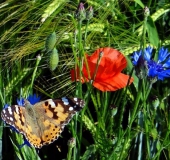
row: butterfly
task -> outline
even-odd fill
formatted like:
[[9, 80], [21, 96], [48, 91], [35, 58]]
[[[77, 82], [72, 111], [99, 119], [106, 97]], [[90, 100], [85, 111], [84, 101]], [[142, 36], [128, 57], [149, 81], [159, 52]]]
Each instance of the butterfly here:
[[54, 99], [50, 99], [43, 101], [39, 102], [33, 105], [27, 100], [24, 101], [24, 106], [14, 105], [4, 108], [1, 112], [1, 116], [3, 120], [4, 121], [8, 124], [14, 127], [19, 133], [23, 134], [29, 143], [33, 146], [37, 148], [41, 148], [42, 146], [50, 144], [58, 138], [63, 130], [66, 124], [68, 124], [74, 115], [84, 107], [85, 103], [82, 99], [78, 98], [73, 98], [63, 97], [63, 98], [52, 100]]

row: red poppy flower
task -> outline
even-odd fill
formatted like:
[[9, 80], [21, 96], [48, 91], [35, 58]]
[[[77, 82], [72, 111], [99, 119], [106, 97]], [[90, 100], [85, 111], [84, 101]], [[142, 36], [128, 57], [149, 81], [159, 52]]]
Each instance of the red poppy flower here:
[[[98, 49], [91, 55], [90, 56], [86, 54], [86, 56], [88, 67], [86, 66], [85, 62], [83, 62], [82, 73], [83, 76], [81, 78], [79, 75], [79, 69], [77, 66], [76, 72], [76, 74], [74, 68], [72, 71], [71, 69], [71, 77], [72, 81], [75, 81], [75, 78], [78, 82], [80, 79], [82, 83], [87, 82], [91, 80], [93, 80], [93, 86], [102, 91], [114, 91], [123, 88], [127, 86], [128, 78], [129, 80], [129, 75], [126, 75], [120, 72], [126, 67], [127, 63], [126, 59], [123, 54], [122, 54], [118, 51], [112, 48], [106, 47], [107, 48], [102, 48]], [[130, 81], [131, 84], [133, 82], [133, 78], [131, 78]], [[102, 52], [100, 59], [99, 61], [99, 57]], [[96, 73], [96, 69], [97, 67], [97, 72]], [[88, 73], [88, 69], [89, 71], [89, 76]]]

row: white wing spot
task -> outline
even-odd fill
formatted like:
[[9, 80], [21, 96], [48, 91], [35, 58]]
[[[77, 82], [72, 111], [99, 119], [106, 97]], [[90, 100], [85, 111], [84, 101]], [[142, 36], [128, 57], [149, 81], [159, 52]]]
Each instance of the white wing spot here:
[[15, 105], [15, 109], [17, 114], [19, 114], [19, 110], [17, 105]]
[[14, 118], [10, 117], [10, 121], [13, 121], [13, 119]]
[[56, 106], [52, 99], [50, 99], [49, 103], [51, 106], [51, 108], [55, 108]]
[[69, 107], [69, 111], [72, 111], [73, 109], [73, 107]]
[[79, 99], [75, 97], [74, 99], [73, 97], [74, 101], [76, 101], [77, 103], [78, 100]]
[[12, 111], [11, 107], [8, 107], [8, 111], [10, 115], [11, 114], [12, 116]]
[[65, 97], [63, 97], [62, 100], [64, 104], [65, 105], [69, 105], [68, 99]]

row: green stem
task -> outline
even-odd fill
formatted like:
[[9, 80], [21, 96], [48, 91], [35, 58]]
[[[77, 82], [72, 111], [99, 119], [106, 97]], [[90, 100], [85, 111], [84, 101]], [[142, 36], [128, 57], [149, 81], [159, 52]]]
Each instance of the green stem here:
[[[132, 125], [132, 124], [136, 117], [138, 109], [139, 109], [139, 104], [142, 94], [142, 86], [143, 85], [139, 84], [139, 87], [137, 96], [135, 101], [133, 110], [132, 111], [131, 117], [129, 117], [130, 119], [129, 124], [127, 128], [123, 134], [122, 135], [122, 131], [119, 130], [119, 134], [120, 136], [116, 145], [112, 153], [111, 154], [110, 158], [108, 159], [111, 160], [112, 160], [114, 153], [115, 155], [115, 150], [116, 150], [118, 145], [119, 147], [121, 142], [122, 143], [123, 140], [126, 134], [128, 135], [126, 137], [122, 148], [125, 148], [126, 144], [126, 142], [128, 142], [130, 138], [130, 132]], [[122, 150], [120, 154], [120, 158], [118, 159], [121, 159], [122, 158], [124, 154], [123, 155], [124, 150]]]
[[[79, 68], [80, 68], [79, 72], [79, 76], [82, 77], [82, 68], [83, 54], [84, 50], [83, 52], [82, 41], [82, 32], [81, 31], [82, 21], [80, 20], [78, 24], [78, 34], [79, 48]], [[78, 93], [79, 91], [78, 96], [81, 97], [82, 97], [82, 84], [80, 81], [78, 84], [79, 88], [78, 86]]]
[[[123, 116], [125, 108], [126, 103], [126, 99], [128, 88], [128, 86], [130, 82], [130, 80], [132, 76], [134, 69], [134, 67], [131, 71], [130, 75], [129, 73], [129, 78], [127, 84], [127, 86], [124, 92], [123, 89], [120, 93], [119, 97], [120, 97], [117, 104], [120, 105], [121, 103], [122, 108], [121, 106], [120, 113], [120, 117], [119, 115], [120, 118], [118, 120], [119, 134], [122, 128], [120, 127], [123, 119]], [[123, 99], [123, 103], [122, 101]]]
[[[166, 139], [169, 139], [170, 133], [170, 124], [168, 127], [168, 131], [167, 131], [164, 139], [161, 145], [159, 150], [157, 152], [154, 158], [152, 159], [154, 160], [159, 156], [160, 156], [161, 151], [162, 153], [163, 148], [166, 148], [164, 146], [165, 142], [167, 145], [167, 141], [170, 141]], [[169, 124], [169, 123], [168, 122], [168, 124]]]
[[[83, 52], [82, 41], [82, 34], [81, 29], [82, 23], [81, 19], [78, 23], [78, 33], [79, 49], [79, 56], [78, 54], [79, 58], [78, 65], [80, 69], [79, 72], [79, 76], [82, 77], [82, 68], [83, 54], [84, 50]], [[82, 137], [82, 126], [79, 131], [79, 136], [76, 136], [77, 147], [78, 147], [77, 149], [75, 144], [74, 151], [73, 154], [74, 152], [73, 158], [74, 160], [79, 159], [80, 155], [81, 146], [80, 144]], [[78, 82], [78, 97], [82, 97], [82, 83], [80, 82]], [[77, 131], [77, 122], [78, 118], [76, 113], [74, 124], [76, 126], [74, 127], [75, 131], [76, 134]]]
[[104, 105], [103, 110], [103, 120], [106, 120], [107, 119], [106, 114], [106, 113], [108, 110], [108, 101], [110, 96], [109, 92], [104, 92], [103, 94], [105, 101], [103, 102], [102, 100], [103, 104], [103, 107]]
[[152, 158], [151, 157], [150, 147], [150, 143], [149, 134], [148, 123], [147, 119], [148, 119], [146, 110], [144, 109], [143, 113], [144, 111], [144, 124], [145, 130], [146, 142], [148, 155], [148, 159]]
[[139, 102], [141, 98], [142, 94], [142, 84], [141, 86], [139, 82], [139, 87], [137, 96], [135, 101], [134, 106], [132, 113], [132, 116], [131, 116], [128, 128], [128, 130], [130, 130], [133, 122], [136, 117], [137, 113], [138, 108], [139, 109], [138, 105], [139, 107]]
[[69, 147], [67, 156], [67, 160], [71, 160], [72, 149], [73, 148]]
[[36, 74], [38, 66], [41, 60], [41, 56], [39, 55], [38, 55], [36, 60], [36, 64], [32, 77], [30, 86], [31, 90], [33, 88], [33, 84]]
[[[148, 86], [146, 81], [144, 80], [142, 81], [143, 91], [143, 101], [144, 109], [143, 107], [144, 119], [144, 125], [145, 129], [146, 141], [148, 156], [150, 158], [151, 157], [150, 146], [149, 134], [148, 123], [147, 108], [146, 102], [149, 94], [150, 93], [150, 89], [149, 89], [145, 87]], [[146, 94], [146, 89], [147, 89], [147, 93]]]
[[84, 48], [86, 46], [86, 42], [87, 34], [87, 28], [89, 24], [89, 20], [87, 20], [85, 31], [84, 40]]

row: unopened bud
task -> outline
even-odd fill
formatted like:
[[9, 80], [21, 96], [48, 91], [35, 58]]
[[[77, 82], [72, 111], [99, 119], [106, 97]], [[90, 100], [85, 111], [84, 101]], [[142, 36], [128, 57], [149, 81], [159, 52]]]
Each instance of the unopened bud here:
[[117, 108], [113, 103], [112, 105], [111, 103], [110, 108], [112, 110], [111, 114], [112, 112], [112, 117], [114, 117], [117, 113]]
[[71, 138], [68, 142], [68, 146], [69, 148], [73, 148], [76, 144], [76, 142], [75, 138]]
[[156, 110], [160, 103], [160, 102], [157, 96], [152, 96], [151, 101], [152, 105], [154, 108]]
[[80, 3], [78, 9], [76, 16], [78, 20], [79, 20], [83, 21], [86, 17], [86, 12], [84, 8], [84, 4], [82, 3]]
[[90, 20], [93, 16], [93, 10], [92, 5], [89, 10], [88, 12], [87, 10], [87, 18], [86, 16], [87, 20]]
[[148, 7], [146, 5], [144, 8], [144, 16], [147, 17], [150, 15], [150, 11]]

